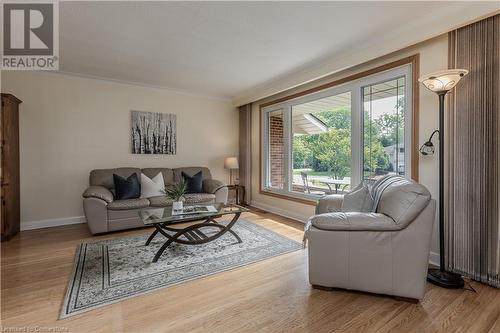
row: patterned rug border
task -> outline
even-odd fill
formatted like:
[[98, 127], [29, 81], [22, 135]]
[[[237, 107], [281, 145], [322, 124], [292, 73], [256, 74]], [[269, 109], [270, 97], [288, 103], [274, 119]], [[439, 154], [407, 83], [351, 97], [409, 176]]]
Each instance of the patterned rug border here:
[[73, 291], [73, 286], [76, 281], [76, 276], [79, 268], [78, 261], [80, 257], [83, 246], [89, 244], [94, 244], [106, 241], [122, 238], [127, 238], [140, 236], [142, 235], [129, 236], [86, 242], [78, 244], [75, 253], [73, 261], [73, 265], [66, 288], [59, 317], [60, 320], [87, 312], [136, 297], [151, 293], [161, 289], [164, 289], [195, 280], [200, 279], [222, 273], [268, 260], [280, 256], [294, 252], [299, 251], [304, 249], [303, 244], [281, 234], [271, 230], [261, 225], [248, 221], [244, 219], [240, 219], [240, 222], [244, 222], [264, 229], [268, 232], [287, 239], [289, 241], [298, 245], [298, 248], [293, 248], [282, 252], [276, 253], [261, 259], [259, 258], [220, 270], [200, 276], [196, 276], [189, 278], [163, 286], [159, 286], [133, 294], [101, 304], [95, 305], [81, 310], [77, 310], [70, 313], [65, 313]]

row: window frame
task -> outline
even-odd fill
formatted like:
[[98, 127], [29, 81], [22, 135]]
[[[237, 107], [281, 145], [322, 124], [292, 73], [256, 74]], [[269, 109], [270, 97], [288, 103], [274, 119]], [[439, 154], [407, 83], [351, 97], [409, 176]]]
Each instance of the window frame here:
[[[405, 135], [405, 146], [409, 153], [405, 155], [406, 176], [418, 181], [418, 153], [417, 149], [418, 137], [418, 94], [419, 54], [412, 56], [356, 74], [287, 96], [259, 105], [259, 111], [260, 119], [259, 123], [260, 131], [260, 158], [259, 193], [308, 204], [315, 204], [317, 196], [291, 191], [293, 172], [290, 167], [292, 160], [293, 137], [291, 120], [292, 116], [292, 106], [334, 95], [349, 91], [351, 95], [351, 184], [357, 184], [362, 180], [363, 146], [363, 98], [362, 93], [363, 87], [386, 81], [390, 79], [405, 76], [405, 90], [407, 105], [405, 112], [405, 124], [409, 121]], [[283, 113], [284, 135], [283, 139], [284, 149], [284, 172], [285, 180], [282, 189], [266, 187], [266, 183], [269, 173], [268, 152], [269, 154], [267, 113], [281, 109]], [[400, 75], [394, 73], [404, 73]]]

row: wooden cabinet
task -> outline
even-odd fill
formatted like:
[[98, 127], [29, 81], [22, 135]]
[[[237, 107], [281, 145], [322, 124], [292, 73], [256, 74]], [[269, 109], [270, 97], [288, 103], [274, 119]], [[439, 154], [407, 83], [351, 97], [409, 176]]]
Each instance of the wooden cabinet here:
[[1, 241], [7, 240], [19, 232], [20, 228], [20, 187], [19, 154], [19, 105], [21, 101], [11, 94], [3, 94], [2, 92], [1, 97], [0, 138], [1, 137], [0, 145], [1, 153], [0, 187], [1, 191], [1, 209], [0, 213], [1, 221]]

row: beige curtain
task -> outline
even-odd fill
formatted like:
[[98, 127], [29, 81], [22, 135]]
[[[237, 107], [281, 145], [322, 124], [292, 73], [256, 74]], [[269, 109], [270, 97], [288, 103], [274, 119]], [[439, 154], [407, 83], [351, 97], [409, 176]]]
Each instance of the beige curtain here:
[[449, 33], [449, 67], [468, 69], [470, 74], [463, 78], [449, 97], [447, 127], [446, 185], [445, 210], [445, 261], [448, 269], [496, 287], [500, 287], [500, 269], [499, 174], [500, 86], [499, 82], [500, 74], [499, 60], [500, 54], [500, 15], [496, 15]]
[[251, 103], [238, 107], [239, 115], [239, 184], [245, 187], [244, 203], [250, 203], [251, 197], [251, 126], [252, 116], [251, 118], [252, 107]]

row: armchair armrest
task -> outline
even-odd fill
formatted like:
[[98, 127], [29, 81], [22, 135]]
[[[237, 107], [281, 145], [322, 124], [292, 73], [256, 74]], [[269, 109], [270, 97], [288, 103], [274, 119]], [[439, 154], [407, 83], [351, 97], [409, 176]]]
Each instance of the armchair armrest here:
[[340, 212], [341, 210], [343, 199], [343, 195], [334, 194], [332, 195], [326, 195], [320, 198], [316, 206], [316, 214], [320, 214], [334, 212]]
[[209, 193], [213, 194], [220, 189], [226, 186], [226, 184], [220, 181], [213, 179], [206, 179], [204, 180], [203, 181], [202, 186], [204, 193]]
[[334, 213], [326, 213], [312, 216], [307, 223], [318, 229], [333, 231], [397, 231], [403, 229], [397, 225], [393, 219], [386, 215], [378, 213], [343, 212], [336, 212]]
[[83, 194], [84, 199], [85, 198], [97, 198], [109, 203], [113, 202], [114, 198], [112, 193], [108, 189], [103, 186], [91, 186], [87, 188]]

